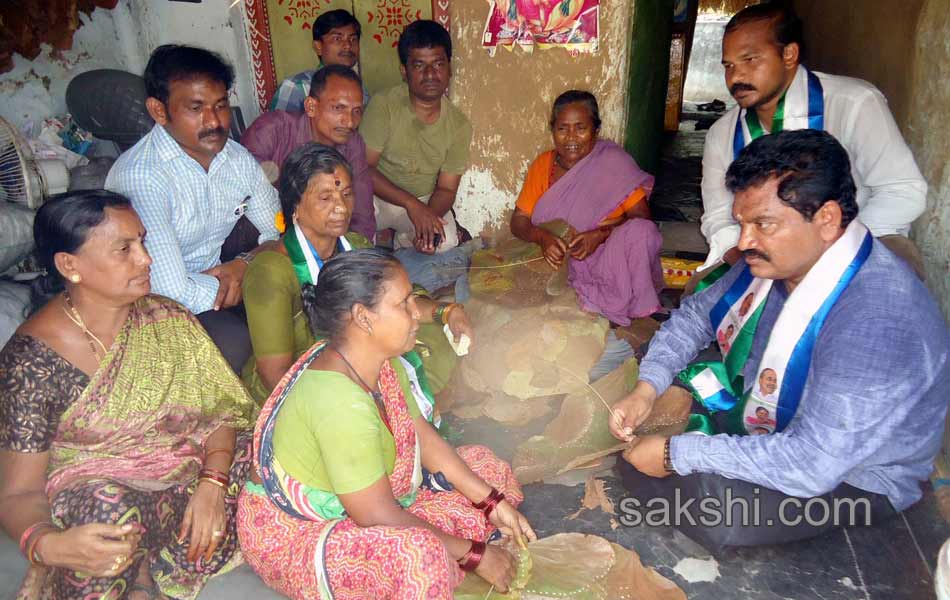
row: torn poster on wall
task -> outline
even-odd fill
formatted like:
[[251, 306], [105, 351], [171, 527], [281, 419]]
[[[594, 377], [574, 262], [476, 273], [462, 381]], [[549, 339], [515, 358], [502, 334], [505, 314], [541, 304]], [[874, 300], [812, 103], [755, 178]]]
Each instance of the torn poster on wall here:
[[573, 54], [595, 52], [598, 46], [599, 32], [599, 0], [490, 0], [491, 7], [484, 30], [482, 44], [493, 55], [496, 47], [504, 47], [510, 50], [517, 45], [530, 52], [536, 47], [543, 49], [555, 47], [565, 48]]

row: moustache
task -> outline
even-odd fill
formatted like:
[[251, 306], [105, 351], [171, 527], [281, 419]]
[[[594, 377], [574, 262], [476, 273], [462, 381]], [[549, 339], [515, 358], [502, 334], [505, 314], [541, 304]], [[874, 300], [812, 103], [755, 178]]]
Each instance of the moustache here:
[[757, 258], [769, 262], [770, 258], [768, 255], [763, 253], [756, 250], [747, 250], [742, 252], [745, 258]]
[[199, 132], [198, 139], [202, 139], [207, 137], [216, 136], [227, 136], [227, 131], [220, 127], [215, 128]]
[[735, 83], [730, 88], [730, 94], [734, 95], [741, 91], [756, 91], [755, 87], [749, 84], [743, 83]]

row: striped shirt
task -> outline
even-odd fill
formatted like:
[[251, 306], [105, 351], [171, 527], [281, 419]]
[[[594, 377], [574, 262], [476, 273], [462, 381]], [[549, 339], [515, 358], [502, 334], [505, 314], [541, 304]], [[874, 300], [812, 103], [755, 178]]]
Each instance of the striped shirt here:
[[274, 220], [278, 207], [277, 195], [258, 164], [248, 151], [232, 140], [228, 140], [223, 150], [215, 156], [207, 172], [157, 123], [138, 143], [119, 157], [107, 176], [105, 187], [130, 198], [147, 231], [146, 246], [153, 260], [151, 271], [152, 292], [172, 298], [196, 314], [212, 309], [219, 285], [218, 279], [203, 272], [219, 264], [221, 247], [241, 216], [245, 214], [261, 233], [259, 242], [278, 238]]

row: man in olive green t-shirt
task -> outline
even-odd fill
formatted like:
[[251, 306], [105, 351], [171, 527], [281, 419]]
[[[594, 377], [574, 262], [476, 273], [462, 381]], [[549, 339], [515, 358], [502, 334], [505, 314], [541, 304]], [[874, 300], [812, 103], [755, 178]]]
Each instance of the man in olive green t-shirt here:
[[419, 20], [409, 25], [401, 35], [398, 45], [401, 72], [407, 85], [398, 85], [374, 96], [363, 117], [359, 130], [367, 146], [367, 159], [372, 171], [377, 227], [381, 229], [396, 229], [395, 248], [412, 247], [429, 254], [448, 250], [458, 245], [457, 227], [451, 211], [462, 175], [467, 167], [472, 130], [468, 119], [444, 97], [451, 77], [451, 40], [447, 31], [435, 21]]

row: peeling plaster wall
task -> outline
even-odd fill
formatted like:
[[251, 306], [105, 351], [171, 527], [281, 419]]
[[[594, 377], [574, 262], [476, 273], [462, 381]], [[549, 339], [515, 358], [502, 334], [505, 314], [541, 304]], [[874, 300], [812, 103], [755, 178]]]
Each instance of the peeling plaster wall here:
[[950, 7], [945, 0], [928, 0], [921, 13], [916, 40], [912, 86], [910, 90], [909, 118], [905, 130], [919, 165], [929, 184], [928, 205], [924, 215], [915, 222], [912, 235], [924, 254], [928, 285], [940, 301], [945, 318], [950, 322], [950, 165], [950, 119], [946, 118], [945, 111], [950, 105]]
[[45, 44], [39, 56], [32, 61], [14, 53], [14, 69], [0, 76], [0, 116], [19, 128], [32, 120], [38, 127], [43, 119], [66, 112], [65, 93], [68, 82], [78, 74], [90, 70], [103, 68], [130, 69], [141, 68], [143, 56], [127, 26], [130, 17], [128, 5], [122, 2], [112, 11], [98, 8], [89, 15], [81, 13], [82, 26], [76, 31], [72, 48], [67, 51], [58, 51]]
[[454, 75], [450, 97], [472, 122], [474, 132], [469, 170], [463, 177], [455, 207], [459, 221], [474, 234], [505, 228], [529, 163], [542, 151], [553, 147], [548, 126], [550, 107], [557, 95], [569, 89], [587, 89], [597, 96], [603, 121], [601, 136], [620, 142], [625, 123], [626, 78], [633, 3], [629, 0], [600, 0], [600, 47], [596, 54], [572, 57], [564, 49], [536, 50], [530, 55], [518, 48], [511, 52], [500, 47], [493, 58], [481, 46], [481, 37], [489, 5], [483, 0], [451, 0]]
[[146, 57], [158, 46], [169, 43], [180, 43], [203, 47], [221, 54], [234, 67], [236, 76], [232, 92], [232, 104], [239, 106], [242, 110], [246, 124], [250, 124], [259, 113], [255, 99], [249, 49], [246, 36], [245, 19], [243, 10], [244, 2], [231, 0], [205, 0], [201, 3], [171, 2], [167, 0], [121, 0], [130, 4], [133, 21]]
[[204, 47], [220, 53], [234, 66], [236, 77], [231, 103], [241, 106], [247, 125], [258, 115], [244, 25], [243, 2], [239, 2], [229, 9], [233, 0], [206, 0], [200, 4], [173, 2], [165, 0], [121, 0], [114, 10], [96, 9], [90, 16], [80, 13], [83, 24], [76, 32], [72, 49], [61, 53], [46, 45], [36, 59], [29, 61], [18, 55], [14, 55], [15, 66], [13, 70], [0, 76], [0, 116], [20, 127], [28, 121], [40, 122], [43, 118], [66, 113], [65, 91], [70, 79], [83, 72], [103, 68], [123, 69], [141, 75], [152, 50], [165, 43], [185, 43]]

